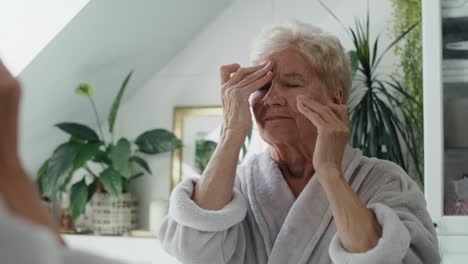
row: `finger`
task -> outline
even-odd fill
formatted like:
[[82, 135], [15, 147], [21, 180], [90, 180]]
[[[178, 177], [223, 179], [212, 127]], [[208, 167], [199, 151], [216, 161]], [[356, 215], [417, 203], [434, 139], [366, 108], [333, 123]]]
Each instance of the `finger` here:
[[317, 128], [322, 127], [326, 124], [325, 120], [317, 113], [312, 110], [304, 105], [301, 101], [297, 101], [297, 107], [299, 112], [301, 113], [314, 124]]
[[297, 100], [302, 102], [305, 106], [318, 114], [328, 123], [333, 123], [339, 121], [339, 118], [332, 112], [330, 108], [324, 105], [313, 99], [307, 97], [303, 95], [297, 96]]
[[230, 64], [221, 66], [220, 69], [220, 75], [221, 85], [222, 85], [228, 81], [232, 73], [235, 73], [240, 67], [240, 65], [236, 63], [234, 64]]
[[272, 71], [273, 73], [273, 66], [274, 68], [273, 62], [270, 61], [262, 67], [256, 71], [247, 76], [238, 83], [238, 86], [241, 87], [247, 86], [249, 84], [261, 78], [266, 75], [269, 71]]
[[239, 68], [231, 77], [230, 79], [231, 85], [234, 84], [236, 84], [243, 80], [245, 77], [258, 70], [265, 66], [268, 62], [265, 62], [265, 63], [255, 66], [243, 68]]
[[330, 104], [330, 108], [332, 109], [333, 113], [335, 113], [342, 122], [348, 123], [348, 110], [346, 105], [342, 104]]
[[249, 95], [256, 91], [260, 89], [265, 85], [272, 80], [273, 76], [273, 75], [272, 71], [268, 71], [264, 76], [251, 83], [244, 87], [243, 88], [244, 91]]

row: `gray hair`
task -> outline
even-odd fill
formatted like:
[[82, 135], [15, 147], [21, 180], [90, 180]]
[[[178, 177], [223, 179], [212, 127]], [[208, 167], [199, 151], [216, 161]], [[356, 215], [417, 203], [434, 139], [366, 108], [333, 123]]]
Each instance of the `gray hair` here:
[[320, 28], [295, 20], [285, 22], [265, 27], [253, 42], [251, 50], [250, 59], [251, 64], [255, 65], [259, 64], [272, 54], [283, 50], [289, 47], [293, 48], [307, 60], [317, 74], [320, 80], [332, 91], [339, 87], [343, 90], [344, 101], [347, 102], [350, 92], [352, 81], [350, 60], [346, 51], [342, 46], [338, 38], [328, 33], [323, 32]]

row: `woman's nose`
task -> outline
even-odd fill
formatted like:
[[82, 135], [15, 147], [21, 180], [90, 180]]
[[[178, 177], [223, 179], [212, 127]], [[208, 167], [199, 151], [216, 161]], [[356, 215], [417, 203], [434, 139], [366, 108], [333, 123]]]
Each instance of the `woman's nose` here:
[[274, 106], [285, 106], [287, 102], [286, 98], [279, 92], [277, 87], [273, 84], [272, 85], [263, 99], [264, 99], [264, 103], [265, 105]]

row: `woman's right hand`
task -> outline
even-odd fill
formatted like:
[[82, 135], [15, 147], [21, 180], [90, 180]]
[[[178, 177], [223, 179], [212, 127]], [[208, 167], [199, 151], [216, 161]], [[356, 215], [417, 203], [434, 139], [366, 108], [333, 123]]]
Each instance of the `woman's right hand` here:
[[221, 83], [222, 87], [221, 90], [222, 102], [224, 117], [224, 133], [228, 132], [232, 132], [239, 134], [245, 138], [252, 127], [252, 116], [250, 111], [249, 98], [252, 93], [259, 89], [272, 80], [273, 61], [266, 61], [265, 63], [253, 67], [243, 68], [238, 64], [224, 65], [220, 67]]
[[239, 64], [231, 64], [220, 67], [221, 83], [222, 87], [221, 91], [224, 120], [224, 128], [223, 135], [216, 149], [203, 173], [202, 177], [196, 183], [192, 199], [200, 207], [209, 210], [220, 210], [230, 203], [233, 197], [233, 191], [239, 155], [239, 152], [252, 125], [252, 116], [250, 111], [249, 98], [252, 93], [261, 88], [270, 81], [273, 77], [272, 71], [273, 67], [272, 63], [267, 63], [253, 67], [245, 68], [241, 68]]

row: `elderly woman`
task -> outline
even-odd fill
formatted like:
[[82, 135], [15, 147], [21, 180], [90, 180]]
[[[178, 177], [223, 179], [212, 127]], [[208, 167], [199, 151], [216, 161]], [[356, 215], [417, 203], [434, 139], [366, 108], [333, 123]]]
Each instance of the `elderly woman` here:
[[[424, 196], [415, 182], [398, 166], [391, 162], [363, 156], [361, 152], [347, 145], [349, 130], [346, 103], [351, 87], [350, 63], [347, 54], [337, 38], [309, 25], [298, 22], [289, 22], [264, 29], [254, 43], [251, 61], [256, 66], [244, 68], [237, 64], [221, 66], [221, 90], [224, 113], [224, 134], [203, 175], [199, 180], [189, 179], [180, 183], [172, 193], [169, 215], [160, 227], [160, 237], [164, 249], [184, 263], [312, 263], [316, 264], [327, 263], [439, 263], [438, 244], [436, 234], [426, 208]], [[254, 156], [237, 168], [237, 160], [245, 138], [252, 126], [251, 105], [261, 136], [269, 145], [268, 151]]]

